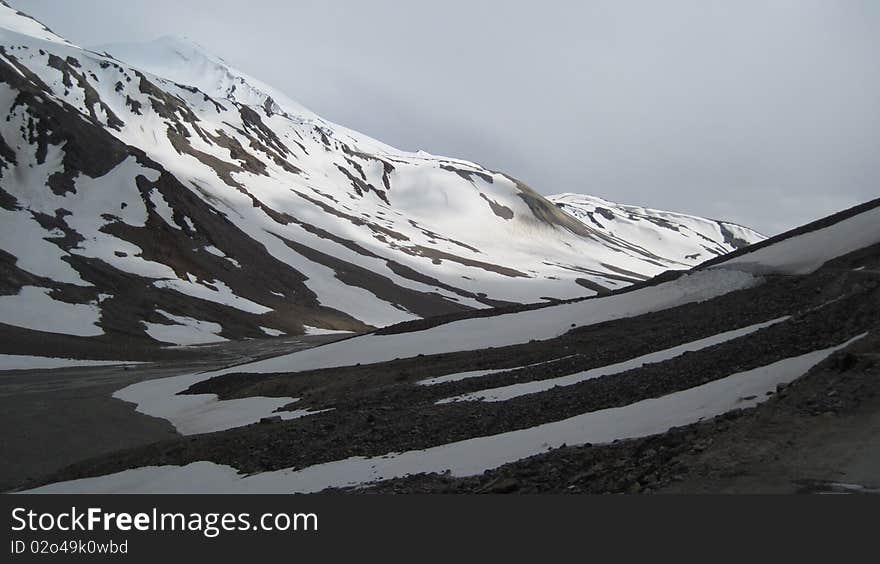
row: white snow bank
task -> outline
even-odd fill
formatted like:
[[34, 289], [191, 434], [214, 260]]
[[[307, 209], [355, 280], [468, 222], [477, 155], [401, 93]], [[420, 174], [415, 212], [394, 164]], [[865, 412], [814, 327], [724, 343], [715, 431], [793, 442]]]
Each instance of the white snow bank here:
[[201, 283], [196, 283], [179, 279], [164, 279], [153, 282], [156, 287], [174, 290], [186, 295], [229, 306], [247, 312], [258, 314], [262, 314], [272, 311], [272, 309], [237, 295], [223, 281], [215, 280], [208, 282], [213, 288], [207, 286]]
[[206, 321], [184, 316], [177, 316], [161, 310], [156, 311], [176, 324], [170, 325], [148, 322], [143, 322], [146, 327], [146, 333], [152, 338], [162, 342], [172, 343], [176, 345], [192, 345], [228, 341], [218, 334], [222, 331], [222, 326], [218, 323]]
[[613, 364], [555, 378], [519, 383], [511, 385], [481, 390], [437, 401], [440, 404], [462, 401], [481, 401], [496, 402], [545, 391], [558, 387], [571, 386], [588, 380], [629, 371], [649, 364], [662, 362], [682, 355], [688, 352], [693, 352], [748, 335], [762, 329], [787, 320], [789, 315], [769, 321], [714, 335], [701, 339]]
[[458, 381], [466, 379], [480, 377], [497, 373], [509, 371], [518, 369], [523, 367], [514, 367], [512, 368], [491, 369], [460, 372], [426, 379], [415, 382], [416, 385], [430, 386], [448, 382]]
[[746, 254], [730, 259], [712, 268], [737, 268], [756, 273], [780, 272], [791, 274], [808, 274], [833, 259], [880, 242], [880, 208], [874, 208], [824, 228], [792, 237]]
[[59, 233], [44, 229], [29, 213], [22, 211], [11, 211], [0, 208], [0, 240], [4, 244], [2, 249], [16, 257], [16, 266], [33, 274], [60, 282], [83, 286], [90, 286], [69, 263], [61, 259], [68, 254], [58, 246], [45, 238], [59, 235]]
[[537, 366], [570, 358], [577, 355], [569, 355], [567, 356], [527, 365], [509, 368], [493, 369], [471, 371], [449, 374], [437, 377], [421, 380], [416, 382], [417, 385], [423, 385], [427, 386], [478, 377], [525, 368]]
[[23, 286], [17, 295], [0, 296], [0, 319], [4, 323], [33, 330], [87, 337], [101, 335], [105, 332], [97, 325], [101, 316], [101, 309], [95, 304], [72, 304], [53, 299], [49, 294], [50, 289], [34, 286]]
[[183, 466], [158, 466], [140, 468], [109, 475], [52, 484], [35, 489], [28, 493], [300, 493], [317, 492], [329, 487], [355, 486], [420, 473], [449, 471], [453, 476], [473, 475], [565, 445], [599, 444], [662, 433], [673, 427], [685, 425], [722, 414], [733, 409], [753, 407], [768, 398], [767, 393], [798, 378], [834, 352], [861, 338], [864, 334], [838, 346], [786, 359], [689, 389], [619, 407], [585, 413], [571, 418], [511, 432], [475, 438], [425, 449], [368, 458], [355, 457], [294, 470], [288, 469], [245, 476], [231, 467], [207, 462], [198, 462]]
[[178, 432], [184, 435], [213, 432], [251, 424], [257, 422], [264, 417], [279, 416], [283, 419], [292, 419], [315, 413], [307, 410], [284, 411], [276, 412], [279, 408], [299, 400], [299, 398], [285, 397], [274, 398], [262, 397], [253, 397], [220, 401], [216, 394], [177, 395], [203, 379], [199, 374], [191, 374], [136, 383], [114, 393], [113, 397], [136, 404], [136, 411], [165, 419], [172, 423]]
[[55, 369], [58, 368], [92, 366], [102, 366], [140, 364], [142, 362], [111, 360], [113, 361], [99, 360], [87, 360], [21, 355], [0, 354], [0, 371], [5, 370]]
[[306, 335], [322, 335], [345, 334], [349, 334], [354, 333], [353, 331], [343, 330], [337, 330], [327, 329], [315, 327], [304, 325], [303, 327]]
[[179, 229], [179, 228], [173, 217], [174, 211], [159, 190], [154, 189], [149, 192], [149, 200], [153, 203], [155, 211], [163, 220], [167, 225], [175, 229]]

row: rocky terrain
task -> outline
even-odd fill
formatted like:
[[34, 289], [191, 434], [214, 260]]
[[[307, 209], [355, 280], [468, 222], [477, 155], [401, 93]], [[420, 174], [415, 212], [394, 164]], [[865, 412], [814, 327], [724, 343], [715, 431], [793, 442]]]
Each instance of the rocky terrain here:
[[369, 488], [342, 490], [353, 493], [822, 493], [880, 493], [880, 361], [880, 343], [873, 332], [871, 338], [829, 359], [792, 384], [767, 393], [772, 397], [755, 409], [733, 411], [704, 422], [673, 428], [660, 435], [602, 445], [566, 446], [470, 478], [454, 478], [439, 474], [425, 474], [384, 482]]

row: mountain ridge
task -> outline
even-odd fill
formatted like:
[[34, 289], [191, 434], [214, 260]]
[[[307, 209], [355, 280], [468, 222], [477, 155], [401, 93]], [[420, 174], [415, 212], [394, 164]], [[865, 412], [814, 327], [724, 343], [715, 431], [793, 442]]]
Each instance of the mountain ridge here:
[[[312, 328], [358, 331], [425, 317], [496, 306], [580, 297], [613, 290], [673, 268], [685, 268], [701, 261], [623, 241], [576, 219], [521, 182], [465, 160], [401, 151], [325, 120], [213, 57], [193, 71], [188, 65], [203, 53], [191, 53], [175, 79], [193, 72], [203, 88], [169, 80], [116, 59], [62, 42], [4, 4], [0, 6], [0, 76], [4, 85], [0, 100], [7, 118], [0, 132], [0, 173], [5, 177], [0, 199], [5, 226], [0, 264], [6, 281], [0, 291], [0, 331], [7, 337], [6, 352], [16, 352], [36, 337], [66, 348], [114, 342], [133, 347], [206, 342], [308, 332]], [[69, 324], [35, 323], [16, 314], [26, 305], [46, 318], [69, 319]], [[185, 49], [175, 40], [163, 39], [158, 46]], [[733, 250], [734, 246], [717, 240], [713, 249]]]

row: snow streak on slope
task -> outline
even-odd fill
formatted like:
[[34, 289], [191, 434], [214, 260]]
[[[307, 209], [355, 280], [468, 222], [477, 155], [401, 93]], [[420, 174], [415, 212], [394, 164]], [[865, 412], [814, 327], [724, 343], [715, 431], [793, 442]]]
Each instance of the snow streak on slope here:
[[557, 358], [549, 361], [545, 361], [513, 368], [479, 370], [448, 374], [423, 380], [417, 381], [415, 385], [431, 386], [449, 382], [453, 382], [490, 375], [492, 374], [505, 372], [538, 366], [574, 357], [579, 355], [569, 355], [569, 356]]
[[125, 401], [136, 400], [138, 412], [166, 419], [171, 422], [179, 433], [185, 435], [214, 432], [256, 423], [264, 417], [276, 416], [286, 420], [313, 414], [319, 411], [281, 409], [296, 401], [300, 398], [286, 397], [252, 397], [220, 401], [215, 394], [180, 395], [181, 392], [200, 380], [199, 375], [183, 375], [174, 377], [142, 382], [132, 385], [114, 393], [113, 397]]
[[685, 390], [619, 407], [590, 412], [566, 419], [496, 435], [478, 437], [425, 449], [374, 457], [354, 457], [295, 470], [287, 469], [244, 476], [232, 467], [206, 462], [198, 462], [184, 466], [164, 466], [139, 468], [109, 475], [53, 484], [32, 490], [28, 493], [310, 493], [333, 487], [349, 487], [416, 474], [447, 471], [453, 476], [470, 476], [565, 445], [598, 444], [656, 434], [728, 412], [733, 409], [752, 407], [766, 400], [778, 385], [791, 383], [834, 352], [858, 340], [862, 335], [837, 346], [786, 359]]
[[228, 340], [218, 335], [222, 328], [220, 324], [203, 321], [189, 317], [176, 316], [161, 310], [156, 311], [166, 319], [166, 323], [155, 323], [145, 322], [147, 334], [158, 341], [172, 343], [179, 345], [192, 345], [219, 342]]
[[[644, 221], [648, 234], [633, 243], [578, 221], [520, 182], [467, 161], [402, 151], [327, 121], [190, 42], [166, 38], [142, 45], [109, 45], [110, 56], [79, 49], [4, 5], [0, 14], [0, 204], [4, 228], [0, 245], [1, 295], [15, 295], [25, 286], [44, 288], [70, 305], [97, 304], [101, 336], [174, 343], [189, 339], [161, 328], [172, 314], [195, 335], [206, 331], [225, 339], [266, 336], [266, 330], [300, 335], [306, 328], [356, 331], [424, 317], [508, 304], [585, 296], [616, 289], [690, 263], [673, 250], [681, 236], [659, 222]], [[716, 237], [712, 249], [733, 248]], [[19, 327], [18, 320], [4, 317], [0, 321]]]
[[648, 364], [662, 362], [682, 355], [688, 352], [694, 352], [751, 334], [764, 328], [783, 322], [790, 318], [786, 316], [781, 318], [722, 333], [659, 351], [654, 352], [611, 365], [558, 377], [481, 390], [466, 394], [440, 400], [438, 404], [466, 401], [486, 401], [490, 402], [503, 401], [552, 389], [556, 387], [571, 386], [592, 379], [617, 374], [642, 367]]

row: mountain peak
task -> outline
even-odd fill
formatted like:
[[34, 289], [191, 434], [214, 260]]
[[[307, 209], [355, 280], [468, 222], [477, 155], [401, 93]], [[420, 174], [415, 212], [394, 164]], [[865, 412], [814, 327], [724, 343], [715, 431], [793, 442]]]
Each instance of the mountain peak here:
[[311, 120], [318, 119], [315, 114], [281, 92], [230, 65], [227, 61], [213, 53], [192, 38], [167, 35], [150, 41], [107, 44], [96, 47], [96, 51], [105, 51], [116, 58], [142, 70], [178, 83], [196, 87], [214, 98], [230, 100], [247, 106], [260, 106], [274, 108], [276, 112]]
[[11, 31], [20, 34], [29, 36], [37, 39], [70, 45], [72, 44], [32, 17], [10, 6], [5, 1], [0, 0], [0, 29]]
[[124, 50], [137, 50], [141, 52], [142, 56], [149, 55], [165, 62], [167, 58], [180, 59], [182, 63], [188, 65], [209, 63], [228, 68], [227, 62], [220, 57], [213, 54], [201, 44], [186, 36], [164, 35], [155, 39], [141, 42], [133, 42], [102, 45], [98, 50], [110, 52]]

